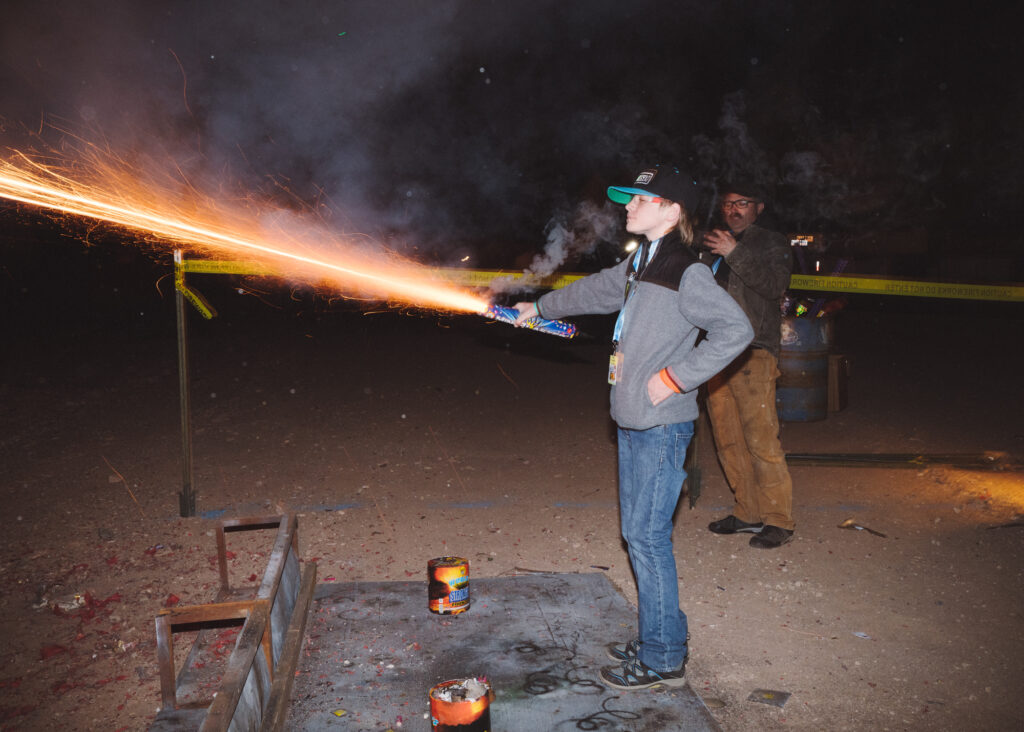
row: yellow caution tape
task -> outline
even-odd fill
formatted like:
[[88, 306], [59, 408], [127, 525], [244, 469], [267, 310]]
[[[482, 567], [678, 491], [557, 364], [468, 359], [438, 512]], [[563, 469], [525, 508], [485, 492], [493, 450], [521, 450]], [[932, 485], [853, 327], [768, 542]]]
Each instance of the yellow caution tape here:
[[586, 276], [585, 274], [555, 274], [544, 277], [525, 273], [521, 271], [488, 270], [432, 269], [431, 272], [441, 279], [457, 284], [474, 287], [490, 287], [494, 282], [506, 280], [525, 287], [532, 287], [554, 289], [558, 289]]
[[[792, 275], [790, 285], [791, 289], [829, 291], [843, 293], [875, 294], [940, 298], [1010, 301], [1017, 302], [1024, 301], [1024, 285], [987, 285], [963, 283], [948, 283], [866, 277]], [[588, 275], [582, 274], [559, 274], [542, 278], [518, 272], [499, 270], [438, 270], [433, 271], [444, 279], [459, 284], [475, 287], [489, 286], [496, 280], [508, 279], [524, 286], [557, 289]]]
[[[964, 283], [949, 283], [868, 277], [792, 275], [790, 285], [791, 289], [870, 294], [1020, 302], [1024, 300], [1024, 285], [987, 285]], [[543, 278], [518, 272], [501, 270], [477, 270], [437, 269], [432, 271], [441, 278], [454, 283], [472, 287], [489, 287], [496, 281], [507, 279], [525, 287], [557, 289], [588, 275], [585, 274], [557, 274]]]
[[257, 262], [240, 260], [236, 261], [230, 260], [185, 259], [178, 266], [182, 271], [187, 272], [206, 274], [223, 274], [262, 275], [271, 276], [275, 274], [275, 270], [271, 267]]
[[[830, 276], [792, 275], [790, 283], [791, 289], [850, 293], [1017, 302], [1024, 302], [1024, 286], [1012, 284], [1004, 285], [988, 285], [964, 283], [951, 283], [879, 278], [867, 276]], [[587, 276], [579, 273], [564, 273], [541, 277], [520, 271], [431, 268], [429, 273], [441, 280], [468, 287], [488, 287], [505, 281], [524, 287], [547, 289], [558, 289]], [[274, 276], [278, 274], [271, 266], [251, 261], [195, 259], [175, 263], [176, 271], [180, 273], [189, 272], [203, 274], [231, 274], [265, 276]]]
[[[520, 271], [431, 268], [428, 272], [441, 280], [470, 287], [486, 287], [491, 285], [494, 280], [509, 280], [525, 287], [557, 289], [586, 276], [586, 274], [557, 274], [541, 277]], [[252, 261], [236, 260], [186, 259], [175, 266], [178, 271], [200, 274], [230, 274], [264, 276], [283, 276], [271, 266]]]
[[217, 312], [213, 306], [209, 304], [201, 294], [184, 283], [176, 283], [176, 289], [201, 313], [204, 318], [208, 320], [216, 317]]
[[211, 319], [216, 316], [216, 310], [205, 299], [199, 292], [189, 287], [185, 280], [185, 266], [189, 263], [176, 253], [175, 258], [175, 264], [174, 283], [175, 287], [182, 295], [186, 299], [207, 319]]
[[1016, 285], [987, 285], [963, 283], [947, 283], [909, 280], [885, 279], [869, 277], [792, 275], [790, 288], [800, 290], [819, 290], [846, 293], [875, 294], [940, 298], [1019, 302], [1024, 301], [1024, 286]]

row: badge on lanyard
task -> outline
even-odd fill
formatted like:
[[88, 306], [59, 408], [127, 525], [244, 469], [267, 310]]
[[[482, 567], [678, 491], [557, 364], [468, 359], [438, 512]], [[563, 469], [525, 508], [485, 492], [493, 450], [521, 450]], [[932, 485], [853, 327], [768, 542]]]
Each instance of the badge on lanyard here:
[[616, 350], [610, 357], [609, 363], [608, 382], [611, 385], [615, 385], [621, 380], [621, 374], [623, 355], [621, 351]]
[[613, 352], [609, 360], [608, 383], [613, 386], [622, 381], [622, 374], [623, 352], [618, 348], [624, 319], [625, 309], [636, 286], [639, 275], [643, 270], [651, 257], [652, 247], [658, 243], [660, 239], [653, 243], [645, 242], [641, 248], [634, 256], [631, 269], [627, 276], [623, 304], [616, 322], [613, 335]]

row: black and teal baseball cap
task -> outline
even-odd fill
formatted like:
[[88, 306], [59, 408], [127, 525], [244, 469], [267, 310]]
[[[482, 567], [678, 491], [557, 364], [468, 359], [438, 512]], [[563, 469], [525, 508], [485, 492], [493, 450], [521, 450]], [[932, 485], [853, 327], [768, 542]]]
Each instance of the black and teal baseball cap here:
[[699, 194], [697, 182], [688, 173], [670, 165], [659, 164], [645, 169], [639, 173], [631, 186], [612, 186], [607, 189], [608, 198], [618, 204], [627, 204], [635, 194], [663, 198], [682, 205], [689, 212], [693, 212], [698, 202]]

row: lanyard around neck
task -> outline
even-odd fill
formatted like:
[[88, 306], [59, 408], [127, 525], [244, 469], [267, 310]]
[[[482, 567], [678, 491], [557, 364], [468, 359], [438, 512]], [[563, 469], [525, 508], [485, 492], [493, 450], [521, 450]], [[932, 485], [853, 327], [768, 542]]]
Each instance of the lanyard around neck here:
[[623, 305], [617, 317], [613, 333], [613, 346], [617, 347], [621, 335], [625, 310], [628, 303], [635, 292], [637, 283], [641, 275], [655, 255], [661, 238], [651, 242], [645, 242], [635, 254], [626, 281]]

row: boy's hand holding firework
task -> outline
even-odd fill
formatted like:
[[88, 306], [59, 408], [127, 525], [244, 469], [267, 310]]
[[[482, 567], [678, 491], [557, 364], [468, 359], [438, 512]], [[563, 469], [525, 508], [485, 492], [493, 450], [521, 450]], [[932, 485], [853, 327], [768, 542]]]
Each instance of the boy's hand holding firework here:
[[571, 338], [576, 335], [577, 329], [575, 325], [563, 321], [553, 320], [548, 320], [540, 318], [535, 303], [519, 303], [513, 307], [507, 307], [492, 305], [483, 313], [485, 317], [533, 330], [566, 338]]

